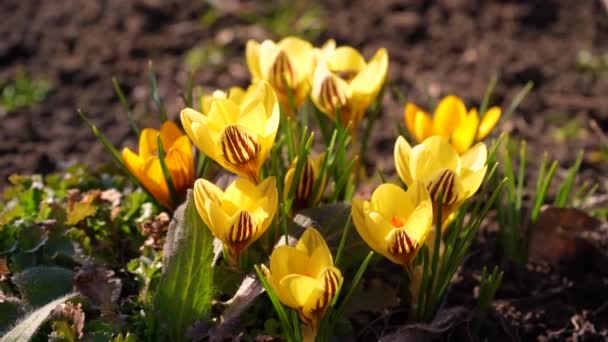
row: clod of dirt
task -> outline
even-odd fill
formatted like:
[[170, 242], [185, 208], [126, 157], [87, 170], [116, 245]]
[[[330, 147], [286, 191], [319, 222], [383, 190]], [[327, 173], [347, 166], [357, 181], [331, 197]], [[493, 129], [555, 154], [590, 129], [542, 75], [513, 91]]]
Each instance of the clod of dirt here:
[[595, 262], [598, 258], [605, 258], [601, 247], [606, 244], [606, 234], [602, 234], [601, 222], [581, 210], [574, 208], [564, 208], [548, 207], [542, 211], [536, 224], [533, 228], [530, 243], [530, 259], [534, 261], [543, 261], [555, 266], [576, 263], [578, 269], [591, 267], [600, 264]]

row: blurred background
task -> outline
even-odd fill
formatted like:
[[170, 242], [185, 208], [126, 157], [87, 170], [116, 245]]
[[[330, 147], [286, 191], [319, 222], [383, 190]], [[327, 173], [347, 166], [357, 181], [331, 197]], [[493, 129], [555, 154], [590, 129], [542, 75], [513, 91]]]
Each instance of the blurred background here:
[[527, 81], [534, 81], [534, 89], [513, 116], [502, 122], [502, 128], [526, 139], [534, 151], [547, 150], [566, 167], [573, 161], [578, 149], [587, 148], [582, 174], [599, 180], [607, 160], [601, 131], [608, 127], [608, 13], [603, 1], [537, 0], [421, 0], [329, 1], [143, 0], [64, 0], [44, 1], [2, 0], [0, 8], [0, 188], [12, 173], [49, 173], [77, 161], [97, 166], [110, 159], [75, 112], [81, 108], [117, 146], [134, 145], [136, 141], [113, 89], [111, 78], [116, 77], [132, 105], [135, 117], [143, 127], [160, 125], [148, 88], [148, 61], [152, 61], [158, 77], [159, 89], [171, 118], [176, 118], [184, 105], [180, 96], [187, 83], [189, 72], [196, 71], [195, 84], [205, 91], [237, 85], [246, 86], [250, 78], [243, 53], [247, 39], [279, 39], [287, 35], [297, 35], [319, 45], [329, 38], [359, 48], [368, 58], [381, 46], [389, 50], [389, 87], [384, 100], [384, 111], [372, 134], [368, 164], [374, 164], [388, 173], [393, 172], [392, 149], [397, 132], [396, 123], [401, 122], [404, 97], [426, 107], [448, 93], [464, 97], [468, 106], [478, 106], [492, 77], [499, 77], [492, 103], [506, 107]]

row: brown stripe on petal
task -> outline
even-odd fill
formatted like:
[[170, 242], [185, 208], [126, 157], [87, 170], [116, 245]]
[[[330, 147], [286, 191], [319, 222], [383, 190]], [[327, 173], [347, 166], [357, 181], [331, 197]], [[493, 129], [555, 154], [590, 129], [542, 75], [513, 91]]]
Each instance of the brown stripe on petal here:
[[250, 244], [251, 240], [257, 232], [257, 227], [250, 213], [245, 211], [241, 211], [238, 216], [229, 229], [227, 236], [227, 241], [233, 251], [238, 255], [244, 248]]
[[323, 284], [321, 286], [323, 290], [322, 295], [318, 298], [315, 304], [313, 309], [308, 313], [303, 314], [307, 317], [307, 321], [317, 321], [321, 319], [325, 312], [327, 308], [337, 293], [339, 286], [340, 280], [340, 276], [332, 269], [328, 268], [323, 272], [322, 277], [319, 281]]
[[453, 170], [443, 169], [437, 176], [428, 183], [427, 188], [432, 200], [436, 203], [440, 201], [440, 196], [443, 195], [442, 205], [453, 205], [457, 201], [458, 197], [455, 184], [456, 174]]
[[347, 100], [344, 94], [340, 92], [337, 85], [334, 80], [331, 76], [327, 76], [323, 81], [321, 85], [320, 93], [319, 97], [321, 105], [331, 112], [332, 115], [334, 115], [338, 109], [344, 107], [346, 104]]
[[303, 167], [295, 194], [293, 205], [294, 210], [302, 209], [307, 207], [309, 198], [311, 195], [314, 187], [315, 177], [314, 170], [311, 161], [307, 160]]
[[275, 88], [279, 91], [285, 92], [288, 87], [291, 88], [293, 87], [295, 77], [293, 68], [287, 55], [284, 51], [280, 51], [276, 57], [269, 74], [269, 80]]
[[255, 166], [261, 148], [252, 136], [247, 133], [243, 128], [235, 125], [231, 125], [226, 127], [223, 132], [220, 141], [223, 157], [225, 162], [230, 165], [243, 170], [247, 173], [256, 173]]
[[388, 252], [396, 258], [403, 261], [404, 264], [408, 263], [411, 258], [416, 250], [418, 244], [410, 238], [405, 230], [397, 230], [397, 232], [393, 235], [392, 240], [389, 244], [388, 248]]

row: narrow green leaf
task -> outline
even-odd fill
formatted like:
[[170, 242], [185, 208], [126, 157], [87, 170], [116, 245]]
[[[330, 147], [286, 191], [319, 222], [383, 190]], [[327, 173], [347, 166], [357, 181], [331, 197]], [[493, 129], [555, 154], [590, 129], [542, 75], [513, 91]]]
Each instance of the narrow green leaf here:
[[353, 295], [356, 289], [359, 285], [364, 274], [375, 252], [370, 251], [359, 267], [354, 277], [350, 287], [336, 311], [336, 315], [338, 318], [343, 317], [345, 311], [350, 302]]
[[116, 78], [117, 77], [112, 77], [112, 81], [115, 92], [116, 93], [123, 108], [127, 114], [127, 118], [132, 130], [133, 130], [139, 138], [141, 132], [137, 124], [134, 119], [130, 104], [129, 103]]
[[528, 81], [525, 86], [520, 90], [511, 103], [502, 120], [506, 121], [519, 106], [528, 94], [533, 88], [533, 81]]
[[157, 80], [152, 61], [149, 61], [148, 66], [150, 86], [152, 98], [155, 103], [161, 119], [161, 124], [168, 120], [166, 110], [162, 101], [160, 97], [157, 84]]
[[498, 75], [493, 75], [486, 88], [482, 102], [479, 111], [480, 118], [483, 118], [487, 110], [491, 97], [493, 93], [498, 80]]
[[562, 184], [559, 186], [554, 204], [555, 207], [561, 208], [566, 206], [571, 195], [575, 180], [579, 170], [582, 163], [584, 152], [580, 150], [574, 164], [569, 168], [566, 176]]
[[535, 199], [533, 208], [531, 214], [531, 223], [534, 224], [538, 218], [540, 214], [541, 208], [545, 201], [546, 196], [556, 170], [557, 166], [557, 161], [553, 161], [545, 177], [541, 178], [539, 177], [540, 180]]
[[184, 340], [187, 329], [196, 321], [208, 318], [214, 293], [214, 284], [212, 262], [214, 256], [213, 249], [213, 236], [208, 228], [201, 219], [195, 207], [192, 191], [189, 189], [186, 202], [176, 210], [168, 232], [163, 252], [163, 270], [153, 302], [156, 333], [161, 330], [166, 331], [171, 340], [176, 341]]
[[292, 325], [290, 319], [288, 319], [287, 314], [277, 295], [272, 287], [258, 266], [254, 266], [254, 267], [257, 274], [267, 293], [270, 300], [274, 307], [282, 326], [284, 332], [288, 341], [295, 341], [293, 334], [295, 330]]
[[341, 259], [350, 229], [352, 216], [352, 211], [348, 216], [348, 218], [345, 223], [343, 230], [343, 232], [338, 249], [336, 255], [335, 259], [335, 263], [336, 267], [340, 268], [341, 264], [341, 262], [340, 264]]

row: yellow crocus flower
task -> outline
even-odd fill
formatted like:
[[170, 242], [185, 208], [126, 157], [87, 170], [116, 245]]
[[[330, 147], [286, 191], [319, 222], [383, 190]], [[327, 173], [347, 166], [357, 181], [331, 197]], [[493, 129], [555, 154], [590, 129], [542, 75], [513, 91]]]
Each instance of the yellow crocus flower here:
[[187, 136], [171, 121], [166, 121], [161, 127], [160, 132], [155, 129], [147, 128], [142, 131], [139, 138], [138, 155], [126, 147], [122, 151], [122, 156], [125, 164], [129, 170], [154, 197], [164, 206], [172, 210], [180, 203], [173, 203], [170, 194], [162, 169], [158, 153], [157, 137], [160, 135], [165, 154], [165, 161], [173, 182], [174, 187], [179, 197], [183, 199], [185, 192], [192, 184], [194, 180], [194, 164], [192, 146]]
[[431, 230], [433, 220], [432, 203], [426, 187], [421, 182], [413, 182], [407, 191], [394, 184], [386, 183], [379, 186], [373, 193], [370, 201], [366, 201], [360, 198], [355, 198], [352, 203], [352, 219], [357, 230], [362, 239], [375, 251], [381, 254], [396, 264], [402, 265], [411, 272], [411, 262], [420, 248], [425, 242]]
[[194, 187], [194, 197], [197, 210], [202, 219], [216, 237], [221, 241], [228, 252], [233, 258], [237, 258], [241, 252], [258, 239], [267, 229], [273, 220], [278, 205], [278, 194], [275, 177], [269, 177], [257, 185], [245, 178], [237, 178], [224, 192], [214, 184], [204, 179], [196, 180]]
[[314, 66], [313, 47], [310, 43], [299, 38], [289, 36], [276, 43], [270, 40], [265, 40], [261, 44], [253, 40], [248, 41], [246, 47], [246, 59], [253, 82], [260, 80], [268, 81], [274, 89], [284, 110], [291, 116], [295, 115], [289, 102], [288, 91], [292, 94], [296, 109], [300, 107], [307, 97], [310, 91], [309, 79]]
[[213, 97], [207, 113], [201, 113], [191, 108], [187, 108], [181, 111], [181, 120], [187, 134], [194, 143], [203, 153], [226, 169], [241, 176], [246, 177], [257, 183], [259, 179], [259, 171], [266, 158], [275, 139], [279, 123], [280, 114], [276, 96], [271, 86], [267, 82], [261, 81], [252, 85], [242, 94], [237, 97], [231, 95], [227, 98]]
[[366, 62], [362, 55], [352, 47], [347, 46], [335, 47], [335, 42], [331, 39], [320, 49], [316, 51], [317, 64], [313, 76], [311, 97], [316, 106], [330, 118], [336, 121], [336, 113], [340, 115], [339, 120], [345, 126], [352, 120], [352, 128], [355, 129], [369, 106], [377, 97], [387, 77], [388, 65], [388, 54], [385, 48], [379, 49], [369, 62]]
[[[296, 188], [291, 208], [293, 212], [309, 207], [309, 200], [313, 194], [315, 181], [316, 182], [319, 175], [321, 166], [327, 153], [323, 153], [314, 158], [308, 157], [307, 161], [303, 166], [300, 176], [299, 182]], [[284, 195], [287, 198], [292, 185], [298, 158], [296, 157], [285, 174], [285, 182]], [[313, 208], [320, 201], [324, 191], [326, 183], [326, 175], [324, 175], [323, 179], [320, 181], [318, 191], [315, 197], [310, 204]]]
[[270, 257], [270, 269], [262, 266], [264, 272], [270, 284], [283, 304], [298, 311], [300, 319], [312, 329], [314, 335], [318, 329], [318, 325], [329, 305], [341, 287], [343, 280], [340, 270], [334, 266], [331, 253], [325, 241], [319, 232], [315, 228], [309, 227], [302, 235], [295, 247], [286, 245], [275, 248]]
[[491, 131], [500, 119], [501, 113], [500, 107], [494, 106], [488, 110], [480, 121], [478, 113], [474, 107], [467, 112], [464, 102], [453, 94], [445, 97], [441, 100], [436, 108], [432, 119], [429, 114], [412, 103], [408, 102], [404, 109], [404, 119], [407, 128], [417, 141], [421, 142], [430, 136], [437, 135], [448, 138], [458, 153], [463, 153], [476, 142], [484, 139]]
[[480, 186], [486, 173], [487, 148], [483, 142], [478, 143], [460, 156], [446, 138], [439, 136], [432, 136], [412, 148], [402, 136], [397, 139], [394, 151], [395, 166], [402, 181], [409, 186], [416, 182], [421, 182], [426, 185], [435, 208], [433, 212], [436, 215], [437, 205], [440, 200], [439, 196], [443, 193], [442, 210], [442, 221], [444, 222], [463, 202], [474, 194]]

